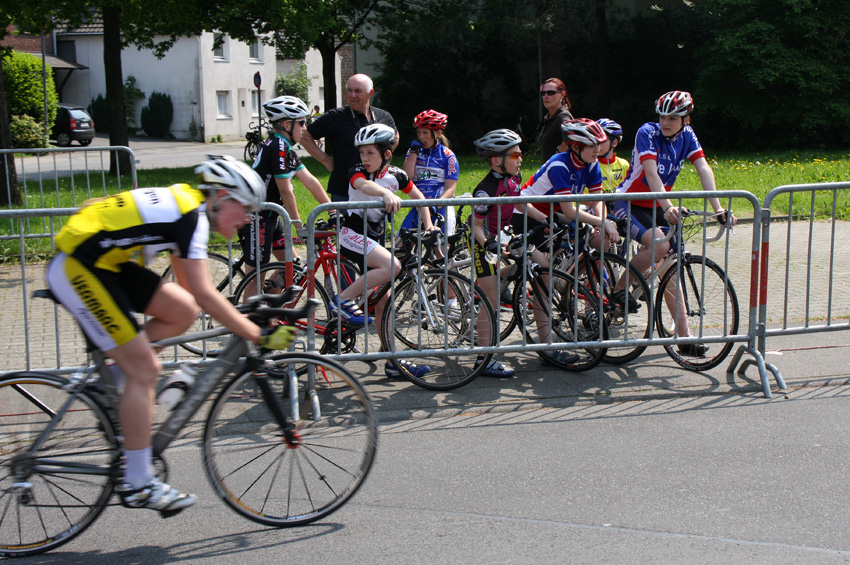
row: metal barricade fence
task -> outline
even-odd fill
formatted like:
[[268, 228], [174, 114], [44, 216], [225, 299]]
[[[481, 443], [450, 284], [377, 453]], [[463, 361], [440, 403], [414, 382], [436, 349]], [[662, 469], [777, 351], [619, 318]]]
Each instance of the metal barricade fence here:
[[[843, 266], [849, 260], [846, 236], [850, 223], [837, 219], [850, 206], [850, 182], [779, 186], [771, 190], [765, 198], [762, 222], [762, 242], [760, 276], [758, 284], [758, 311], [757, 348], [762, 360], [767, 352], [767, 337], [773, 337], [850, 330], [850, 284], [843, 275]], [[767, 363], [766, 368], [782, 383], [781, 373], [774, 364]], [[739, 370], [741, 375], [754, 360], [743, 361]], [[778, 242], [780, 246], [777, 254], [775, 247]]]
[[[44, 273], [48, 259], [54, 251], [53, 238], [60, 228], [60, 219], [74, 214], [78, 208], [65, 208], [49, 209], [39, 208], [26, 210], [0, 210], [0, 225], [10, 224], [14, 226], [15, 239], [9, 239], [9, 244], [17, 244], [17, 263], [0, 264], [0, 305], [3, 311], [3, 322], [0, 326], [0, 341], [7, 347], [0, 373], [17, 370], [36, 370], [61, 374], [72, 373], [89, 364], [83, 334], [72, 317], [63, 307], [48, 300], [31, 298], [33, 290], [46, 288]], [[199, 359], [197, 355], [176, 346], [162, 352], [163, 366], [172, 367], [188, 359]], [[291, 234], [291, 222], [284, 209], [276, 204], [267, 203], [262, 208], [280, 214], [286, 232]], [[47, 227], [40, 233], [31, 233], [26, 228], [26, 221], [36, 219]], [[166, 258], [160, 257], [150, 267], [158, 272], [163, 272], [169, 263]], [[41, 239], [45, 242], [36, 252], [28, 251], [27, 243]], [[292, 265], [292, 241], [287, 240], [290, 244], [285, 247], [285, 258]], [[290, 270], [287, 283], [292, 284], [292, 274]], [[232, 261], [232, 253], [228, 246], [228, 256]], [[208, 319], [202, 312], [200, 320]]]
[[[756, 348], [756, 319], [757, 295], [752, 283], [757, 280], [760, 244], [761, 206], [752, 194], [741, 191], [719, 192], [677, 192], [673, 194], [655, 195], [650, 194], [634, 195], [612, 194], [600, 196], [592, 195], [575, 195], [542, 197], [476, 198], [475, 204], [542, 204], [556, 208], [561, 201], [580, 204], [585, 202], [627, 200], [654, 200], [670, 198], [679, 203], [696, 200], [707, 206], [707, 199], [719, 197], [725, 203], [724, 207], [734, 209], [741, 206], [731, 206], [732, 200], [752, 208], [753, 226], [751, 245], [745, 251], [738, 246], [736, 257], [736, 274], [729, 276], [742, 284], [749, 283], [745, 296], [749, 294], [748, 320], [742, 331], [711, 336], [700, 326], [698, 335], [687, 337], [658, 337], [653, 333], [642, 339], [600, 340], [598, 334], [594, 340], [578, 340], [578, 334], [570, 341], [554, 339], [545, 343], [530, 343], [524, 334], [519, 341], [513, 340], [487, 346], [477, 345], [472, 329], [462, 346], [449, 347], [449, 340], [444, 340], [445, 347], [433, 346], [424, 351], [408, 343], [401, 350], [383, 351], [390, 345], [381, 343], [376, 331], [367, 326], [359, 331], [367, 337], [360, 345], [345, 344], [338, 340], [329, 347], [323, 335], [311, 335], [310, 346], [324, 351], [344, 360], [372, 361], [394, 359], [433, 358], [437, 356], [472, 356], [491, 353], [515, 354], [555, 350], [574, 350], [598, 347], [664, 345], [675, 346], [693, 343], [722, 344], [739, 342], [745, 344], [742, 349], [757, 359], [765, 395], [770, 395], [770, 388], [760, 351]], [[308, 241], [311, 241], [316, 219], [325, 211], [382, 208], [384, 203], [347, 202], [326, 204], [316, 207], [305, 223]], [[461, 198], [422, 201], [418, 200], [403, 201], [400, 214], [406, 214], [409, 208], [420, 208], [425, 206], [466, 205]], [[311, 245], [307, 248], [308, 275], [311, 289], [315, 286], [316, 254]], [[728, 274], [730, 264], [730, 239], [725, 237], [718, 262]], [[388, 235], [389, 248], [395, 248], [398, 238], [393, 228]], [[343, 331], [342, 323], [336, 319], [336, 327], [328, 331], [330, 336]], [[704, 243], [693, 255], [705, 255], [708, 249]], [[393, 290], [398, 282], [397, 274], [388, 282]], [[391, 289], [389, 295], [390, 304], [394, 304], [395, 297]], [[429, 322], [423, 317], [416, 321], [423, 326]], [[650, 297], [655, 296], [654, 280]], [[387, 319], [398, 321], [392, 313]], [[415, 267], [421, 270], [424, 266], [419, 262]], [[365, 288], [373, 287], [366, 281]]]

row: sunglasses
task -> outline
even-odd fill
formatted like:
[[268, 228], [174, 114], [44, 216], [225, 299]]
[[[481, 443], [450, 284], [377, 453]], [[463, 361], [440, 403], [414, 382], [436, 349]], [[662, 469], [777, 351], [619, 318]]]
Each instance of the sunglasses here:
[[522, 157], [522, 153], [521, 151], [517, 151], [507, 155], [507, 157], [513, 160], [517, 160], [521, 158]]
[[304, 119], [300, 119], [302, 120], [294, 120], [292, 121], [302, 127], [304, 127], [306, 124], [306, 120]]
[[543, 96], [553, 96], [562, 91], [558, 90], [544, 90], [539, 93]]

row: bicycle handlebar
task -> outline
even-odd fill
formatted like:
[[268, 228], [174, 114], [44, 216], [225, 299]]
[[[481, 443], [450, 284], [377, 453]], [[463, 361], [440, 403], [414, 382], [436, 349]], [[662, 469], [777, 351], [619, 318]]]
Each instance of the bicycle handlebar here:
[[[727, 229], [734, 235], [734, 227], [730, 225], [729, 226], [728, 219], [726, 224], [718, 222], [719, 229], [715, 235], [704, 238], [704, 243], [711, 243], [719, 240]], [[717, 213], [698, 210], [687, 210], [682, 215], [681, 219], [693, 216], [707, 217], [717, 217]], [[675, 229], [668, 229], [667, 233], [662, 238], [654, 239], [653, 244], [663, 243], [669, 241], [677, 230]], [[668, 226], [671, 228], [675, 228], [675, 226]], [[730, 211], [726, 211], [727, 214], [732, 212]], [[682, 227], [684, 230], [684, 225]]]

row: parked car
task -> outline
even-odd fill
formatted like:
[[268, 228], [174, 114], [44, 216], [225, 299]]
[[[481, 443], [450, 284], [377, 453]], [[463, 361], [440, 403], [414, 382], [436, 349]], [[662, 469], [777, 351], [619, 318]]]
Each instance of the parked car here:
[[62, 147], [66, 147], [70, 145], [72, 141], [76, 140], [83, 146], [88, 146], [92, 141], [95, 135], [94, 124], [92, 119], [83, 107], [64, 104], [59, 104], [57, 112], [57, 117], [51, 132], [50, 139], [56, 140], [57, 144]]

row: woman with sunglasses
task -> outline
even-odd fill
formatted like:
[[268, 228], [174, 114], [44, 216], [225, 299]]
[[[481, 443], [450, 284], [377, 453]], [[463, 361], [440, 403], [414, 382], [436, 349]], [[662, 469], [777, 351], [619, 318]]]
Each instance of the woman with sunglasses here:
[[[263, 108], [272, 129], [272, 134], [265, 142], [255, 160], [253, 167], [263, 180], [266, 187], [266, 201], [282, 205], [292, 221], [300, 228], [301, 222], [291, 178], [296, 176], [319, 204], [330, 202], [329, 197], [317, 179], [302, 163], [294, 148], [306, 130], [306, 121], [309, 111], [307, 105], [297, 97], [281, 96], [263, 103]], [[253, 270], [259, 257], [262, 264], [269, 263], [273, 248], [281, 247], [285, 238], [291, 237], [291, 234], [284, 234], [281, 220], [275, 212], [268, 211], [259, 213], [259, 223], [251, 221], [238, 232], [248, 271]], [[283, 249], [275, 250], [277, 260], [284, 260]], [[246, 289], [245, 300], [254, 293]], [[260, 285], [265, 275], [261, 273]]]
[[560, 128], [563, 122], [574, 119], [570, 112], [571, 104], [567, 96], [567, 90], [565, 84], [559, 78], [549, 78], [540, 86], [540, 94], [547, 113], [539, 127], [540, 131], [539, 138], [541, 146], [541, 164], [545, 163], [555, 154], [564, 150]]

